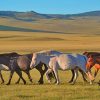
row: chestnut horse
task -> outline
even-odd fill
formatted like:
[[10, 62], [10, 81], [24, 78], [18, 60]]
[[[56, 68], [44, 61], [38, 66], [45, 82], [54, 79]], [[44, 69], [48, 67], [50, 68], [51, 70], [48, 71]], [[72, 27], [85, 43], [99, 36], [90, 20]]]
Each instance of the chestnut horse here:
[[95, 78], [100, 68], [100, 53], [98, 52], [84, 52], [83, 55], [86, 55], [88, 57], [87, 64], [86, 66], [89, 71], [93, 66], [95, 67], [95, 71], [94, 76]]

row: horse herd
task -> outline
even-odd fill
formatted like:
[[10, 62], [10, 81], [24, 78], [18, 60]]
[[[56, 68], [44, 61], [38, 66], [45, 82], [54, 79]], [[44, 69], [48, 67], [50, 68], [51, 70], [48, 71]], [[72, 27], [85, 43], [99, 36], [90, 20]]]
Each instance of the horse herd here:
[[[27, 74], [30, 81], [31, 83], [32, 81], [32, 79], [30, 74], [30, 70], [33, 70], [31, 69], [36, 68], [40, 73], [40, 78], [38, 82], [40, 83], [38, 84], [42, 84], [44, 83], [43, 78], [44, 74], [45, 74], [48, 81], [49, 82], [51, 82], [51, 77], [54, 77], [55, 79], [55, 83], [58, 84], [60, 83], [59, 74], [58, 76], [58, 71], [59, 69], [64, 71], [67, 70], [71, 70], [72, 74], [72, 77], [69, 83], [74, 84], [75, 84], [76, 81], [78, 76], [78, 70], [81, 73], [84, 81], [87, 81], [87, 77], [89, 80], [90, 84], [92, 84], [100, 68], [100, 53], [98, 52], [84, 52], [83, 54], [79, 54], [65, 53], [53, 50], [44, 50], [46, 51], [42, 51], [29, 54], [21, 55], [15, 52], [10, 53], [0, 54], [0, 77], [2, 81], [1, 83], [4, 83], [4, 80], [1, 72], [2, 70], [9, 71], [10, 71], [10, 73], [9, 80], [7, 84], [8, 86], [11, 82], [12, 77], [15, 71], [18, 74], [19, 78], [16, 82], [16, 84], [18, 84], [21, 78], [24, 84], [26, 84], [26, 82], [22, 75], [22, 71], [23, 71]], [[95, 69], [94, 77], [93, 74], [92, 76], [91, 69], [94, 65]], [[43, 70], [43, 64], [45, 68]]]

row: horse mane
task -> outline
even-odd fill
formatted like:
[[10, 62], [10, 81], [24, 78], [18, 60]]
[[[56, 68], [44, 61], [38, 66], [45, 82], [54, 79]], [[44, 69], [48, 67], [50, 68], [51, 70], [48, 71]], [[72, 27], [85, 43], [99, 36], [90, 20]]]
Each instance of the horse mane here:
[[9, 57], [19, 56], [19, 54], [15, 52], [10, 52], [12, 53], [6, 53], [0, 54], [0, 56], [11, 56]]
[[19, 56], [24, 56], [29, 57], [27, 58], [31, 60], [33, 55], [33, 54], [34, 53], [32, 53], [28, 54], [21, 55]]
[[50, 55], [54, 55], [58, 54], [62, 54], [64, 53], [54, 50], [42, 50], [44, 51], [37, 52], [35, 52], [39, 54]]
[[84, 52], [83, 55], [87, 55], [85, 56], [90, 57], [91, 56], [92, 57], [96, 56], [100, 56], [100, 53], [98, 52]]
[[53, 50], [42, 50], [44, 51], [35, 52], [38, 54], [48, 54]]

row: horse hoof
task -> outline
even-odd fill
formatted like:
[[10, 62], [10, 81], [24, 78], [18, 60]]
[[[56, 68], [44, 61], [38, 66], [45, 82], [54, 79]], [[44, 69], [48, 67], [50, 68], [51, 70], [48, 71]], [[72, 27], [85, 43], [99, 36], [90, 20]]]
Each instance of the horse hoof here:
[[5, 85], [10, 85], [10, 83], [8, 83]]
[[45, 82], [38, 82], [38, 84], [43, 84]]
[[31, 83], [33, 83], [33, 80], [30, 80]]
[[27, 82], [24, 82], [24, 86], [26, 83]]
[[89, 81], [85, 80], [83, 81], [86, 83]]
[[1, 82], [1, 84], [4, 84], [4, 82]]
[[56, 85], [59, 85], [61, 83], [56, 83]]
[[43, 84], [45, 82], [42, 81], [38, 81], [39, 84]]
[[74, 81], [70, 81], [67, 83], [72, 83]]
[[19, 84], [19, 82], [17, 82], [14, 84]]
[[100, 86], [100, 82], [96, 83]]
[[70, 85], [74, 85], [76, 83], [73, 82], [71, 83], [70, 84]]

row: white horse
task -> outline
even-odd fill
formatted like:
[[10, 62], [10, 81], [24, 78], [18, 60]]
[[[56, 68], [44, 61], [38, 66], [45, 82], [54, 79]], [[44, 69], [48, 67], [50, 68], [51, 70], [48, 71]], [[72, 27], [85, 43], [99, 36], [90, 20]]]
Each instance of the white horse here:
[[44, 51], [36, 52], [37, 53], [43, 55], [47, 55], [50, 56], [48, 55], [53, 56], [60, 56], [58, 55], [63, 54], [65, 53], [54, 50], [42, 50]]
[[46, 64], [48, 67], [48, 69], [46, 73], [47, 79], [50, 80], [48, 76], [49, 73], [53, 71], [54, 71], [54, 72], [56, 79], [56, 83], [59, 84], [60, 80], [59, 82], [58, 69], [65, 70], [74, 70], [75, 74], [75, 78], [73, 84], [75, 83], [78, 76], [78, 70], [81, 69], [85, 74], [86, 72], [86, 74], [90, 80], [90, 81], [94, 80], [94, 78], [91, 74], [91, 73], [86, 70], [86, 66], [85, 66], [87, 62], [87, 57], [83, 55], [77, 54], [61, 54], [58, 56], [50, 56], [42, 55], [37, 53], [33, 53], [32, 62], [31, 60], [30, 68], [33, 68], [33, 66], [35, 67], [37, 65], [41, 62]]
[[[65, 53], [54, 50], [44, 50], [36, 53], [39, 53], [37, 54], [45, 55], [54, 56], [58, 56], [62, 54], [72, 54], [70, 53]], [[75, 73], [74, 69], [71, 69], [72, 75], [72, 77], [70, 81], [68, 82], [71, 83], [73, 84], [74, 76], [75, 78]], [[82, 75], [84, 81], [87, 82], [86, 75], [80, 68], [79, 71]]]

